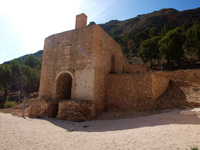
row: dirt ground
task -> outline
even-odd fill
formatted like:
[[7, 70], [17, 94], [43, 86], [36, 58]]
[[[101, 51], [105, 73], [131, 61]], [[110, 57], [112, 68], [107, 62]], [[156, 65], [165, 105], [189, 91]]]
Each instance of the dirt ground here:
[[[0, 150], [31, 150], [35, 149], [40, 150], [178, 150], [190, 150], [190, 146], [198, 146], [200, 149], [200, 118], [197, 116], [180, 115], [180, 110], [174, 110], [167, 113], [156, 114], [148, 116], [138, 117], [134, 117], [126, 119], [106, 120], [101, 120], [81, 122], [73, 122], [57, 120], [54, 118], [43, 119], [35, 118], [25, 118], [14, 116], [8, 113], [0, 113]], [[73, 131], [69, 133], [70, 128]]]

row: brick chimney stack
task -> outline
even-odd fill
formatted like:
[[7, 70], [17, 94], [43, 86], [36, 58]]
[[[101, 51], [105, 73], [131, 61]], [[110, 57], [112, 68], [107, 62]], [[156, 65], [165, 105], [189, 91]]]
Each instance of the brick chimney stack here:
[[76, 22], [75, 29], [79, 28], [86, 27], [87, 23], [87, 16], [83, 13], [76, 16]]

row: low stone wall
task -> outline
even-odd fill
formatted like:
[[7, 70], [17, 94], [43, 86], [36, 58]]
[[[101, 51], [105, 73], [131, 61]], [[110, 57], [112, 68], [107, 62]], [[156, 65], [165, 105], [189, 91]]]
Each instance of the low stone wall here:
[[168, 86], [169, 80], [170, 79], [162, 75], [158, 75], [152, 72], [148, 72], [146, 73], [136, 73], [132, 74], [114, 75], [109, 75], [107, 79], [106, 86], [106, 110], [113, 111], [111, 110], [130, 111], [146, 111], [154, 109], [154, 100], [163, 94], [166, 90]]
[[40, 117], [45, 118], [52, 117], [56, 117], [58, 110], [58, 102], [56, 101], [51, 101], [40, 99], [38, 100], [30, 100], [29, 103], [28, 116], [31, 117]]
[[179, 70], [181, 71], [159, 72], [154, 72], [140, 73], [117, 75], [108, 75], [106, 83], [106, 101], [105, 106], [106, 110], [111, 111], [117, 111], [115, 110], [124, 111], [136, 111], [136, 112], [152, 110], [158, 110], [179, 108], [192, 107], [200, 107], [200, 101], [200, 70]]
[[67, 101], [63, 101], [59, 102], [58, 113], [57, 119], [73, 121], [82, 121], [87, 120], [94, 119], [95, 115], [94, 110], [94, 105], [93, 101], [85, 100], [65, 100]]
[[135, 73], [135, 74], [109, 75], [108, 75], [106, 83], [106, 102], [105, 106], [107, 110], [114, 110], [127, 111], [131, 110], [138, 111], [142, 111], [151, 109], [153, 104], [152, 97], [152, 80], [151, 73]]
[[182, 70], [174, 71], [170, 71], [156, 72], [157, 75], [163, 75], [171, 79], [177, 79], [185, 81], [196, 82], [200, 83], [200, 69], [190, 69], [188, 70]]

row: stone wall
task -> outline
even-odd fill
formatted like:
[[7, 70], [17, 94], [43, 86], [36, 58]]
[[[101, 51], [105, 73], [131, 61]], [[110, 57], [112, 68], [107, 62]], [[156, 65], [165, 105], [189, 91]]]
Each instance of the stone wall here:
[[149, 110], [151, 109], [153, 104], [152, 85], [152, 80], [151, 73], [136, 73], [138, 74], [133, 74], [113, 75], [109, 75], [107, 79], [106, 86], [106, 106], [107, 110], [111, 110], [130, 111], [142, 111]]
[[69, 101], [63, 101], [59, 102], [58, 113], [57, 119], [73, 121], [79, 121], [90, 120], [94, 118], [95, 117], [94, 110], [94, 102], [92, 101], [85, 101], [87, 100], [81, 101], [82, 100], [77, 101], [71, 100], [67, 100]]
[[159, 97], [156, 99], [155, 100], [155, 108], [156, 110], [173, 109], [178, 108], [182, 109], [186, 107], [194, 108], [195, 107], [200, 107], [200, 87], [199, 83], [198, 83], [183, 81], [177, 80], [179, 81], [170, 81], [169, 86], [164, 94]]
[[73, 121], [80, 121], [94, 119], [96, 114], [95, 115], [95, 111], [94, 102], [89, 100], [70, 100], [58, 101], [54, 101], [41, 99], [39, 100], [32, 100], [28, 101], [29, 106], [28, 111], [28, 116], [31, 117], [47, 118], [52, 117], [57, 117], [57, 119]]
[[155, 109], [170, 109], [179, 108], [192, 107], [190, 108], [196, 107], [200, 107], [200, 84], [199, 86], [200, 80], [200, 70], [198, 69], [191, 69], [187, 70], [169, 71], [161, 72], [157, 72], [154, 74], [158, 77], [162, 75], [170, 79], [169, 85], [165, 93], [159, 97], [155, 100]]
[[106, 106], [107, 110], [111, 111], [115, 110], [126, 111], [139, 111], [158, 110], [179, 108], [192, 107], [200, 107], [200, 88], [199, 81], [200, 74], [199, 70], [183, 70], [185, 71], [163, 72], [155, 72], [139, 73], [119, 75], [108, 75], [106, 83]]
[[145, 111], [154, 109], [154, 100], [163, 94], [166, 90], [168, 88], [169, 78], [166, 77], [162, 75], [158, 75], [154, 73], [150, 72], [146, 73], [125, 74], [121, 75], [109, 75], [107, 79], [106, 86], [106, 106], [107, 110], [111, 110], [130, 111]]
[[41, 118], [55, 117], [57, 116], [58, 108], [58, 102], [56, 101], [50, 101], [42, 99], [38, 100], [32, 100], [28, 101], [29, 106], [28, 111], [28, 116], [31, 117], [43, 117]]
[[156, 72], [157, 75], [163, 75], [171, 79], [178, 79], [184, 81], [196, 82], [200, 83], [200, 70], [198, 69], [191, 69], [187, 70], [182, 70], [174, 71], [170, 71]]

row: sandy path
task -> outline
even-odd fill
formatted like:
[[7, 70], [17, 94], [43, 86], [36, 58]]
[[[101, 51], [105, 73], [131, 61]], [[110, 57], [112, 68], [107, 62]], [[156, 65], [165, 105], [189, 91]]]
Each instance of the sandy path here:
[[[183, 150], [190, 149], [190, 146], [197, 145], [200, 149], [200, 118], [193, 116], [188, 116], [180, 115], [178, 110], [172, 112], [142, 117], [125, 119], [115, 120], [102, 120], [82, 122], [81, 123], [64, 121], [58, 121], [55, 119], [38, 119], [28, 118], [24, 119], [20, 117], [13, 116], [10, 114], [0, 113], [0, 150], [7, 150], [13, 149], [18, 150], [31, 150], [39, 149], [44, 150], [48, 149], [53, 150], [105, 150], [109, 149], [116, 150], [120, 149], [123, 150], [169, 150], [178, 149]], [[66, 132], [70, 128], [74, 128], [74, 132]], [[85, 125], [89, 127], [84, 128]]]

